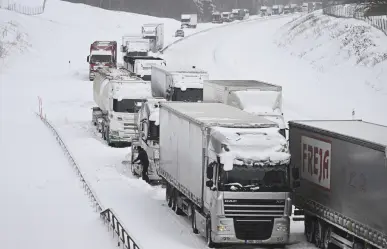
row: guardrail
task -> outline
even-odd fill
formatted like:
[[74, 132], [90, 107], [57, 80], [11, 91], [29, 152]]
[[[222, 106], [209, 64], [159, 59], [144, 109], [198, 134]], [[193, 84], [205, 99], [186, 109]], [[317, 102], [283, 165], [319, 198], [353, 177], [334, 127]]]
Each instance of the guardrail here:
[[122, 242], [124, 247], [128, 249], [137, 249], [141, 248], [138, 245], [125, 229], [122, 224], [123, 224], [118, 218], [118, 217], [111, 208], [105, 209], [97, 197], [91, 186], [85, 178], [82, 173], [79, 167], [71, 153], [63, 140], [57, 131], [49, 121], [47, 120], [46, 115], [43, 114], [42, 99], [38, 96], [39, 106], [39, 113], [34, 112], [40, 120], [47, 126], [55, 137], [58, 143], [62, 149], [76, 173], [82, 183], [84, 189], [89, 198], [93, 205], [94, 210], [100, 213], [100, 218], [108, 225], [108, 229], [113, 228], [113, 237], [115, 232], [118, 236], [119, 240], [118, 246], [120, 246], [120, 242]]
[[284, 17], [286, 17], [286, 15], [279, 15], [277, 16], [263, 17], [247, 19], [236, 22], [233, 22], [222, 25], [217, 26], [208, 28], [191, 34], [184, 37], [173, 42], [169, 44], [161, 50], [159, 52], [162, 54], [168, 49], [172, 46], [189, 38], [199, 34], [207, 32], [212, 30], [217, 29], [228, 27], [233, 25], [237, 25], [242, 23], [265, 20], [270, 19], [276, 19]]

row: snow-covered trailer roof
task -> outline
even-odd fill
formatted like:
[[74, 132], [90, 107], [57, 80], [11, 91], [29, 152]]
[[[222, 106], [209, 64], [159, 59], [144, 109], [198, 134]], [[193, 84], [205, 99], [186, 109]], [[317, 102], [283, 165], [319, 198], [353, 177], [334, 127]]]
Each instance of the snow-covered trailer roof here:
[[225, 104], [219, 103], [203, 103], [181, 102], [165, 102], [161, 103], [161, 107], [165, 108], [173, 112], [202, 126], [239, 127], [247, 127], [245, 128], [254, 127], [261, 128], [278, 127], [278, 124], [262, 117], [251, 114], [234, 107]]
[[192, 74], [193, 73], [204, 74], [208, 74], [208, 72], [204, 70], [198, 68], [194, 68], [178, 66], [163, 66], [155, 65], [152, 67], [154, 67], [160, 70], [170, 73], [188, 73]]
[[282, 91], [282, 86], [277, 85], [268, 83], [267, 82], [252, 80], [208, 80], [204, 81], [204, 84], [215, 84], [221, 86], [223, 86], [229, 88], [228, 90], [241, 89], [247, 89], [251, 88], [269, 91]]
[[387, 126], [372, 123], [359, 120], [302, 120], [298, 121], [290, 121], [288, 126], [293, 126], [316, 131], [320, 133], [324, 133], [331, 136], [338, 137], [353, 139], [362, 141], [380, 146], [387, 149]]

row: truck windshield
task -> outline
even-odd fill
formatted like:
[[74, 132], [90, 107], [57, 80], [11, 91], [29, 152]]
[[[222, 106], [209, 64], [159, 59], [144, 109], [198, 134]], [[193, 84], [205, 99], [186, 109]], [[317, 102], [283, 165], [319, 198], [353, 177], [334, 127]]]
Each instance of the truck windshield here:
[[112, 56], [110, 55], [92, 55], [90, 59], [90, 63], [95, 64], [95, 63], [108, 62], [112, 62]]
[[113, 99], [113, 111], [116, 112], [137, 113], [140, 108], [144, 100], [140, 99], [123, 99], [120, 101], [116, 99]]
[[155, 124], [155, 121], [150, 121], [149, 123], [148, 138], [149, 140], [153, 140], [158, 141], [159, 139], [159, 126]]
[[255, 167], [243, 165], [235, 165], [231, 171], [226, 171], [220, 170], [220, 176], [219, 189], [223, 191], [250, 192], [283, 192], [290, 191], [290, 182], [289, 184], [287, 165], [275, 166], [267, 166], [271, 169], [259, 167]]
[[181, 19], [181, 22], [190, 22], [190, 19]]
[[203, 99], [203, 89], [197, 88], [188, 88], [184, 90], [184, 91], [179, 88], [174, 88], [172, 97], [172, 101], [178, 101], [191, 102], [195, 102], [202, 101]]

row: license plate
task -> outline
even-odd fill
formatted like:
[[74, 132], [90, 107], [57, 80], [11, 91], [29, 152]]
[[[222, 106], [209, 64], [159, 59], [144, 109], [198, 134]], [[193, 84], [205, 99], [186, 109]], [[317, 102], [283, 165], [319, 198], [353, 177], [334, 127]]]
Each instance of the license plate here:
[[249, 244], [253, 244], [262, 243], [262, 240], [246, 240], [245, 243]]

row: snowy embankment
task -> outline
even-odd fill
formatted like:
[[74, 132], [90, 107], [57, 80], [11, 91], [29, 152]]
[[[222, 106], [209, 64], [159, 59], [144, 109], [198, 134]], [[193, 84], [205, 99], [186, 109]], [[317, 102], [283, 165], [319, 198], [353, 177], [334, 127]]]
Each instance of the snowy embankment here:
[[[364, 22], [355, 20], [337, 19], [330, 17], [324, 17], [316, 13], [322, 19], [327, 19], [337, 23], [331, 29], [324, 29], [324, 26], [304, 27], [304, 33], [290, 30], [293, 24], [304, 20], [306, 16], [300, 18], [286, 17], [268, 21], [260, 21], [243, 24], [243, 30], [239, 27], [228, 27], [226, 32], [220, 29], [205, 33], [180, 43], [168, 50], [165, 54], [165, 58], [175, 64], [195, 65], [209, 71], [211, 79], [252, 79], [265, 81], [283, 86], [284, 104], [284, 114], [286, 119], [352, 119], [352, 110], [355, 110], [355, 118], [360, 118], [364, 120], [383, 124], [387, 124], [387, 116], [384, 111], [387, 104], [386, 88], [387, 80], [386, 70], [387, 65], [385, 60], [373, 65], [374, 58], [384, 58], [379, 55], [386, 51], [387, 37], [383, 33]], [[352, 47], [357, 48], [357, 44], [369, 41], [372, 45], [360, 54], [367, 57], [368, 65], [357, 64], [355, 50], [351, 50], [353, 57], [348, 57], [347, 50]], [[347, 36], [339, 34], [344, 30], [351, 29], [348, 23], [363, 27], [367, 36]], [[207, 45], [199, 48], [192, 52], [186, 49], [205, 41]], [[309, 53], [301, 57], [295, 56], [305, 51]], [[314, 31], [322, 29], [320, 38]], [[339, 45], [343, 42], [347, 47]], [[336, 39], [330, 36], [336, 34]], [[183, 58], [190, 58], [189, 62]], [[239, 34], [230, 36], [229, 34]], [[295, 37], [293, 41], [290, 37]]]

